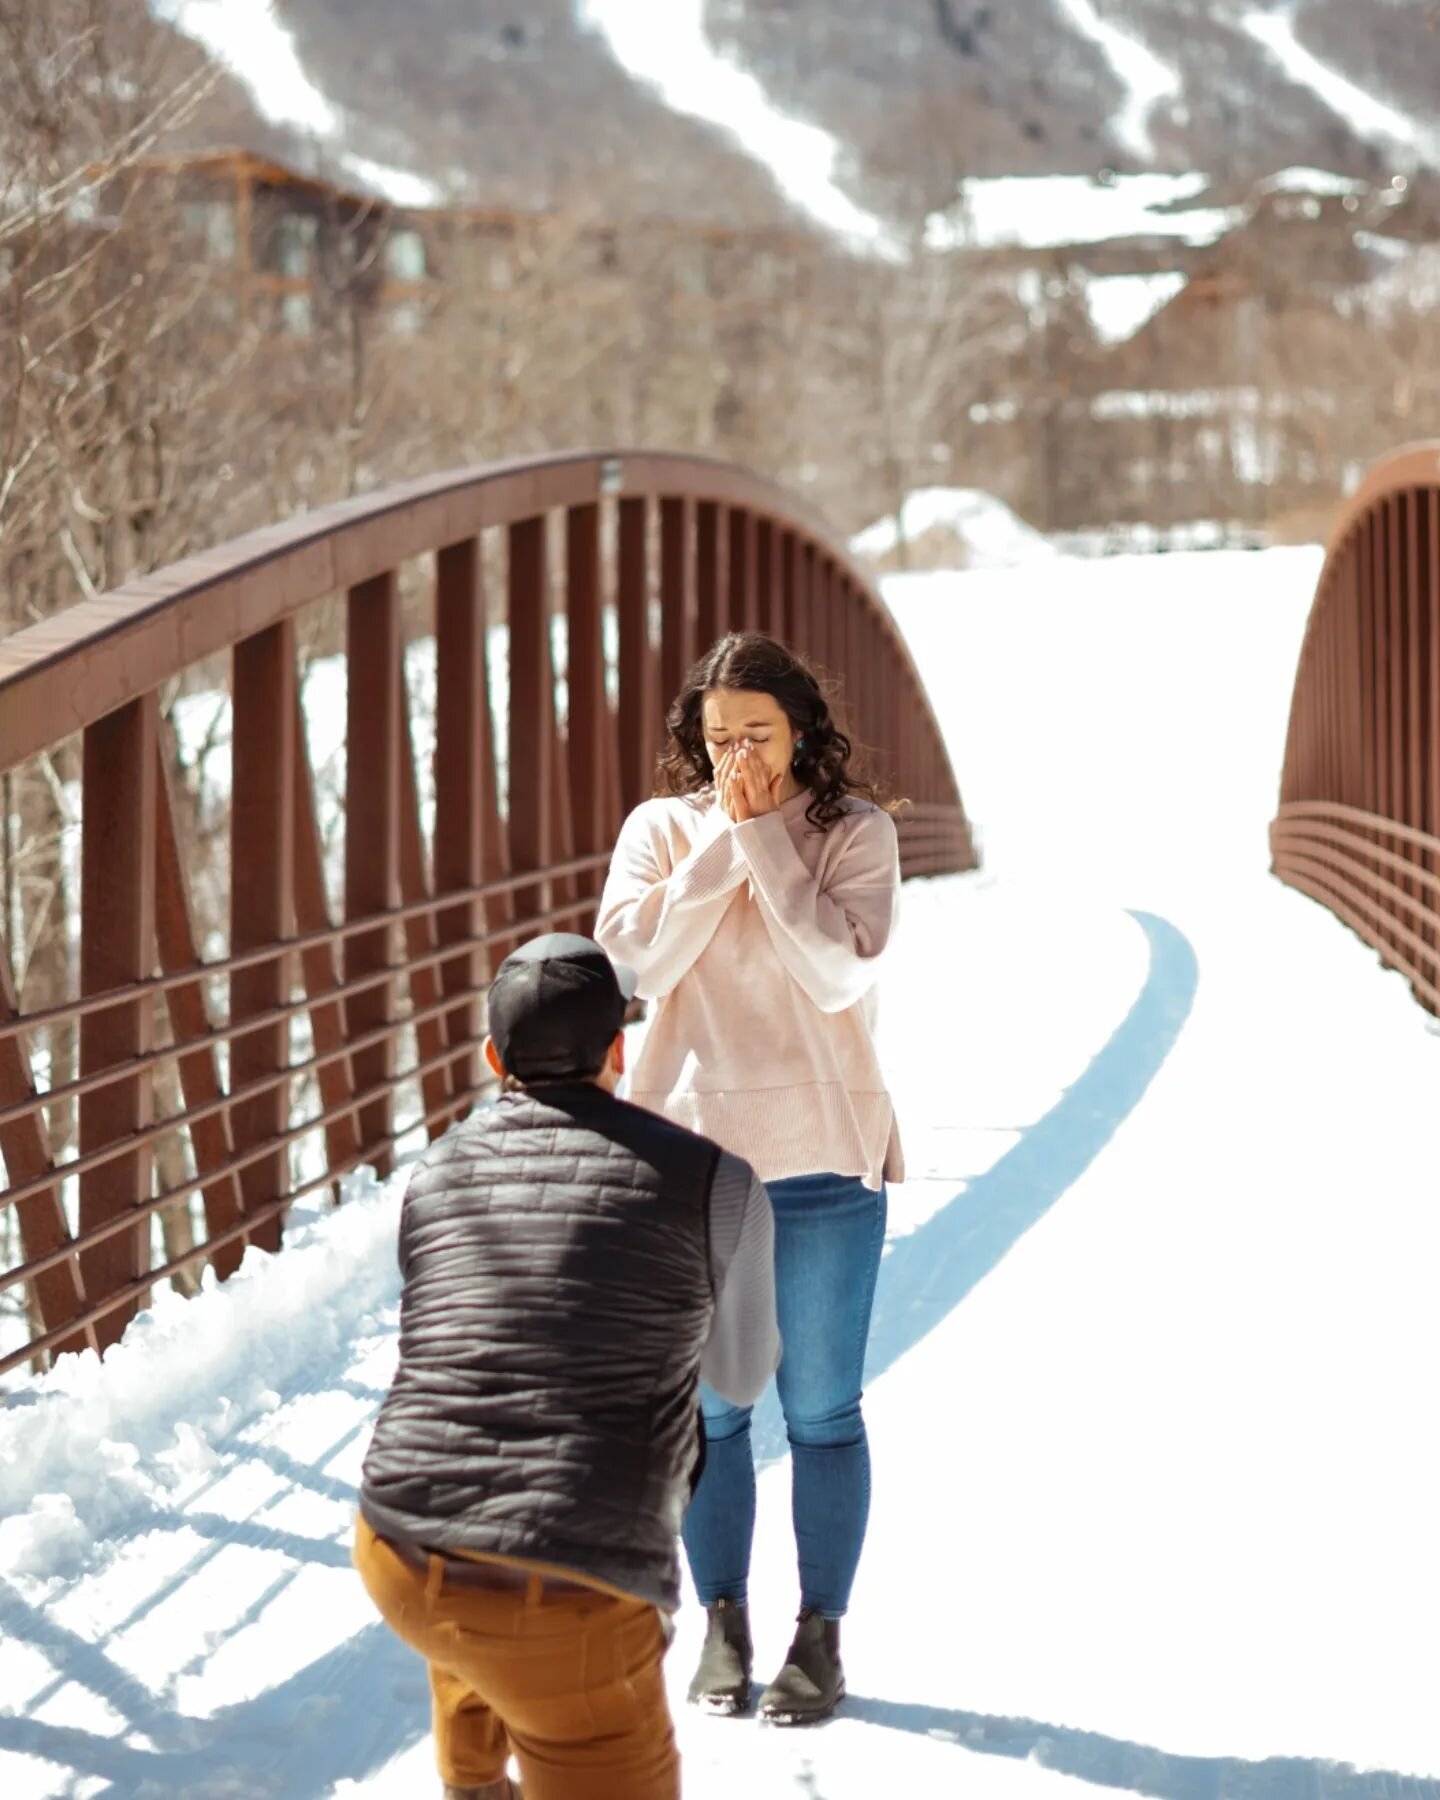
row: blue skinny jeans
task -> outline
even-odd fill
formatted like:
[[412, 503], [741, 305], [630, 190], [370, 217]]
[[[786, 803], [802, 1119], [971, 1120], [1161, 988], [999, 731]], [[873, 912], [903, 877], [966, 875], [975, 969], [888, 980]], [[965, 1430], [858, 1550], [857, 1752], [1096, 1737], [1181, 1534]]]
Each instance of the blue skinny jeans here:
[[[886, 1193], [869, 1189], [857, 1178], [818, 1173], [767, 1184], [774, 1214], [776, 1293], [783, 1354], [776, 1381], [792, 1456], [792, 1509], [803, 1607], [839, 1619], [847, 1609], [866, 1531], [871, 1493], [870, 1457], [861, 1406], [863, 1365], [886, 1222]], [[684, 1542], [696, 1590], [703, 1603], [746, 1600], [756, 1504], [755, 1472], [751, 1441], [751, 1407], [734, 1407], [701, 1384], [708, 1460], [684, 1522]]]

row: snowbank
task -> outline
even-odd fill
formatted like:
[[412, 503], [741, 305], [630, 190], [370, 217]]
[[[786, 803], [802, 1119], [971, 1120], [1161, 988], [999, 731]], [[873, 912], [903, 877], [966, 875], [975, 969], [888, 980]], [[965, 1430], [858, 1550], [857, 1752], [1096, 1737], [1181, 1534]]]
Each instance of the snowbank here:
[[853, 553], [884, 565], [899, 549], [902, 531], [906, 546], [924, 548], [924, 560], [971, 569], [1007, 568], [1054, 556], [1053, 547], [999, 499], [981, 490], [937, 487], [913, 491], [906, 499], [899, 523], [892, 514], [875, 522], [850, 541]]
[[187, 1479], [210, 1468], [218, 1445], [273, 1407], [303, 1369], [330, 1358], [376, 1309], [395, 1302], [400, 1284], [392, 1246], [407, 1169], [380, 1186], [369, 1169], [345, 1180], [343, 1206], [306, 1215], [297, 1208], [279, 1256], [250, 1248], [237, 1274], [225, 1281], [186, 1301], [167, 1287], [157, 1290], [153, 1309], [139, 1317], [102, 1362], [91, 1352], [61, 1358], [50, 1372], [12, 1396], [0, 1417], [0, 1570], [44, 1580], [79, 1560], [90, 1545], [123, 1532], [171, 1500]]

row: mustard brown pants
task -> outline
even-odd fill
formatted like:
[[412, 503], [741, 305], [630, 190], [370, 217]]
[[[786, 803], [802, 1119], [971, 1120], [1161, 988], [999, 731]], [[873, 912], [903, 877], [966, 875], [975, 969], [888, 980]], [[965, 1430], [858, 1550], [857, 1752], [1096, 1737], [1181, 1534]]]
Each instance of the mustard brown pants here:
[[489, 1586], [443, 1556], [399, 1549], [378, 1536], [363, 1518], [358, 1521], [353, 1557], [363, 1583], [388, 1626], [423, 1657], [429, 1667], [437, 1760], [442, 1781], [458, 1786], [482, 1786], [501, 1780], [512, 1752], [518, 1761], [525, 1800], [680, 1800], [679, 1760], [661, 1670], [667, 1638], [656, 1608], [612, 1591], [552, 1580], [522, 1564], [497, 1563], [497, 1585]]

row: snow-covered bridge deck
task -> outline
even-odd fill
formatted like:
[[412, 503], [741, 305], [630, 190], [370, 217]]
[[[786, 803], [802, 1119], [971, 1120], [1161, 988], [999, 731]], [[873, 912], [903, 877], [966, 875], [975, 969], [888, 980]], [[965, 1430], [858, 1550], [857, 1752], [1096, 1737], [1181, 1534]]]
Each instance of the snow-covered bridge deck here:
[[[838, 1720], [808, 1735], [681, 1716], [689, 1796], [1048, 1795], [1099, 1788], [1190, 1798], [1440, 1794], [1440, 1712], [1434, 1705], [1440, 1596], [1433, 1371], [1440, 1363], [1434, 1122], [1440, 1039], [1404, 990], [1334, 919], [1266, 877], [1264, 834], [1314, 557], [1279, 554], [1088, 564], [897, 583], [891, 597], [941, 708], [987, 857], [986, 874], [914, 885], [884, 991], [884, 1042], [909, 1141], [913, 1179], [894, 1194], [867, 1401], [877, 1461], [873, 1528], [845, 1646], [852, 1696]], [[347, 1564], [355, 1479], [393, 1353], [395, 1190], [370, 1192], [294, 1231], [286, 1251], [193, 1303], [167, 1300], [104, 1365], [75, 1358], [0, 1415], [0, 1789], [9, 1800], [71, 1796], [420, 1797], [432, 1791], [423, 1670], [376, 1622]], [[794, 1600], [783, 1449], [770, 1418], [754, 1582], [762, 1664], [782, 1651]], [[678, 1705], [696, 1642], [692, 1608], [671, 1663]]]

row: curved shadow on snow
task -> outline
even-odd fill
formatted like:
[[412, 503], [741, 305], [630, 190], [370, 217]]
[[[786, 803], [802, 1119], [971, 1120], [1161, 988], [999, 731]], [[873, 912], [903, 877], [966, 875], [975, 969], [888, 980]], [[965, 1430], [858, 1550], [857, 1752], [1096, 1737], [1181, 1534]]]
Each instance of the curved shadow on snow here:
[[[1030, 1128], [990, 1170], [971, 1181], [927, 1223], [895, 1244], [881, 1267], [865, 1373], [867, 1382], [875, 1381], [944, 1320], [1084, 1173], [1138, 1104], [1173, 1048], [1190, 1014], [1198, 983], [1198, 962], [1190, 941], [1169, 921], [1138, 911], [1130, 913], [1146, 935], [1151, 956], [1146, 980], [1129, 1013], [1056, 1105]], [[758, 1466], [780, 1461], [789, 1449], [773, 1385], [756, 1411], [752, 1429]]]
[[1182, 1755], [1080, 1729], [851, 1694], [839, 1718], [954, 1742], [957, 1748], [973, 1754], [1033, 1761], [1042, 1768], [1102, 1787], [1170, 1800], [1309, 1800], [1371, 1800], [1402, 1793], [1417, 1800], [1440, 1800], [1440, 1781], [1412, 1778], [1315, 1759], [1276, 1757], [1257, 1762], [1237, 1758]]

